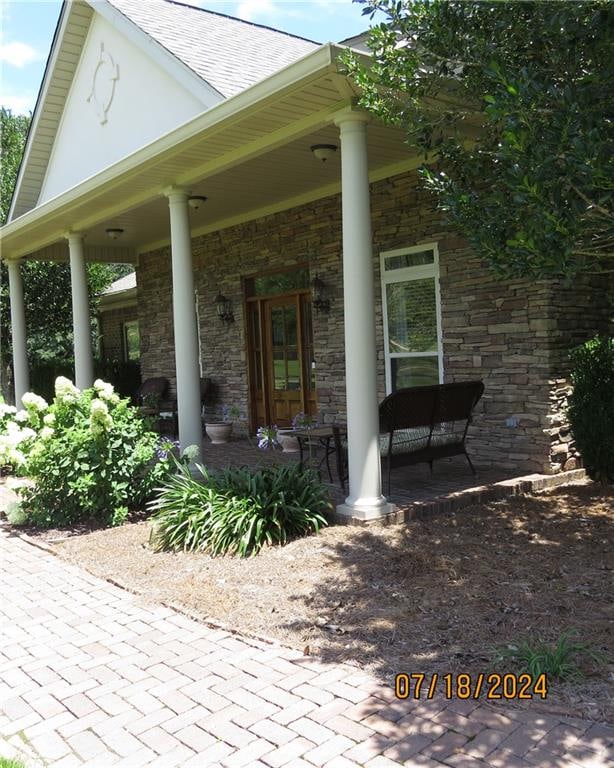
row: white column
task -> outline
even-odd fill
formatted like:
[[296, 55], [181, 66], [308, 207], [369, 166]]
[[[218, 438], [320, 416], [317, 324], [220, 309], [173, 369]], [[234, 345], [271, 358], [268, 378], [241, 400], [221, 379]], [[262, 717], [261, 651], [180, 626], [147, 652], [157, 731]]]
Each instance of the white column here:
[[344, 504], [337, 507], [338, 513], [362, 519], [371, 519], [389, 513], [393, 508], [382, 495], [379, 441], [379, 425], [376, 368], [377, 362], [375, 328], [374, 275], [367, 151], [367, 115], [349, 111], [338, 116], [335, 122], [340, 129], [341, 148], [344, 306], [349, 486], [349, 494]]
[[70, 233], [66, 235], [69, 246], [69, 254], [71, 277], [74, 347], [75, 367], [75, 384], [81, 390], [89, 388], [94, 384], [94, 374], [91, 325], [87, 276], [84, 254], [83, 241], [83, 235], [79, 233]]
[[29, 389], [29, 374], [26, 343], [26, 329], [24, 297], [20, 261], [7, 261], [9, 280], [10, 302], [12, 337], [14, 384], [16, 407], [21, 407], [21, 398]]
[[171, 240], [173, 311], [178, 411], [179, 438], [182, 449], [194, 444], [202, 451], [202, 435], [200, 389], [200, 376], [197, 323], [194, 296], [194, 285], [188, 200], [188, 192], [180, 189], [171, 189], [166, 192], [169, 201]]

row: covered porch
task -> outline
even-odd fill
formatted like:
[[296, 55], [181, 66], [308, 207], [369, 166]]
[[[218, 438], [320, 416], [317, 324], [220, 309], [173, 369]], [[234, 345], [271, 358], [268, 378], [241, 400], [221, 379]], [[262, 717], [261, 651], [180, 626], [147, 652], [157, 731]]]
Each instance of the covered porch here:
[[[9, 266], [16, 400], [29, 389], [25, 317], [20, 268], [21, 259], [68, 260], [71, 266], [76, 386], [84, 389], [93, 383], [93, 359], [85, 264], [90, 261], [147, 263], [151, 254], [169, 247], [172, 278], [172, 325], [179, 432], [181, 446], [202, 445], [200, 387], [202, 346], [207, 344], [206, 334], [200, 334], [193, 300], [194, 290], [193, 238], [341, 193], [344, 351], [349, 452], [349, 493], [338, 513], [360, 519], [380, 518], [394, 511], [382, 494], [378, 434], [374, 285], [370, 193], [372, 183], [418, 167], [419, 159], [409, 155], [401, 133], [370, 122], [366, 115], [354, 107], [356, 93], [338, 68], [339, 49], [327, 45], [277, 74], [208, 111], [100, 173], [10, 222], [3, 231], [3, 255]], [[331, 149], [323, 162], [313, 150], [320, 145]], [[205, 444], [202, 458], [210, 464], [211, 448]]]
[[[391, 489], [388, 500], [393, 506], [393, 511], [376, 519], [363, 520], [338, 513], [334, 518], [336, 523], [359, 525], [390, 524], [455, 512], [480, 503], [508, 498], [516, 495], [541, 491], [569, 483], [582, 482], [586, 476], [584, 470], [573, 470], [554, 475], [537, 474], [519, 475], [511, 470], [494, 466], [478, 466], [476, 478], [469, 470], [463, 456], [444, 459], [434, 463], [432, 473], [426, 463], [394, 469], [392, 474]], [[286, 453], [279, 450], [260, 450], [255, 439], [234, 439], [225, 444], [208, 444], [205, 451], [207, 467], [213, 469], [242, 466], [258, 468], [299, 461], [299, 453]], [[328, 485], [333, 503], [338, 506], [344, 504], [345, 494], [341, 488], [333, 461], [330, 481], [320, 453], [313, 456], [311, 465], [319, 471], [322, 478]]]

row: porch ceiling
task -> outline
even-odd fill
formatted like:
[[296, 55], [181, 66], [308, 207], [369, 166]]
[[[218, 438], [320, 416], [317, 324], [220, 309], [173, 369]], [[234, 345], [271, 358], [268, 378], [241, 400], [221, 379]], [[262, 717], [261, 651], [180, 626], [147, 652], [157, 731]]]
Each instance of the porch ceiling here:
[[[165, 244], [169, 238], [168, 204], [162, 190], [176, 184], [208, 197], [208, 201], [191, 214], [193, 235], [215, 230], [337, 192], [340, 188], [340, 154], [323, 164], [309, 150], [313, 143], [339, 144], [338, 129], [331, 123], [336, 112], [350, 106], [354, 97], [349, 82], [336, 71], [339, 48], [324, 46], [291, 67], [210, 110], [69, 191], [8, 224], [2, 231], [2, 258], [24, 257], [56, 260], [66, 258], [64, 235], [69, 229], [86, 234], [86, 259], [132, 261], [135, 254]], [[370, 177], [375, 180], [419, 164], [404, 144], [402, 132], [373, 123], [368, 128]], [[110, 227], [124, 229], [120, 242], [112, 245], [104, 231]]]

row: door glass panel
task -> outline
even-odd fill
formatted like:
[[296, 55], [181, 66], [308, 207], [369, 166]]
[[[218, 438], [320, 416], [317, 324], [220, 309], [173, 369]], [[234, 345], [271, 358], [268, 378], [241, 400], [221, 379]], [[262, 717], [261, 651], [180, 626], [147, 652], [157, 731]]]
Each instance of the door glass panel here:
[[287, 365], [288, 375], [287, 388], [290, 390], [300, 390], [300, 363], [298, 357], [298, 353], [296, 348], [289, 348], [287, 352]]
[[286, 390], [286, 363], [285, 354], [283, 349], [273, 349], [274, 386], [276, 390]]
[[273, 346], [283, 346], [285, 338], [284, 327], [284, 308], [276, 308], [271, 311], [271, 323]]
[[309, 288], [309, 272], [308, 268], [303, 268], [274, 274], [258, 276], [248, 280], [247, 286], [249, 295], [258, 296], [272, 295], [289, 292], [298, 289]]
[[391, 358], [392, 390], [395, 391], [402, 388], [435, 384], [439, 383], [439, 362], [437, 356], [428, 356], [423, 357], [413, 357]]
[[297, 346], [297, 322], [296, 309], [292, 307], [287, 307], [285, 311], [286, 329], [286, 337], [285, 341], [288, 346]]
[[386, 284], [389, 345], [389, 353], [420, 352], [437, 352], [437, 329], [435, 279], [431, 278]]

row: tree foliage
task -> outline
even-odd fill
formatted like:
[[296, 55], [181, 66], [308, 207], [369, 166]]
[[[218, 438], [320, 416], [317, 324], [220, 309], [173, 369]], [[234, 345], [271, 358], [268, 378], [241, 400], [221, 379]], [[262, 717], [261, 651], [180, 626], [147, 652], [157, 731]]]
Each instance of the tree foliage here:
[[12, 196], [29, 129], [31, 117], [23, 115], [13, 115], [11, 111], [0, 106], [0, 226], [7, 221]]
[[605, 336], [592, 339], [573, 350], [571, 354], [573, 390], [569, 399], [569, 418], [572, 432], [588, 473], [591, 478], [604, 483], [614, 483], [614, 339]]
[[362, 90], [361, 104], [382, 120], [405, 128], [409, 145], [426, 154], [421, 176], [453, 224], [502, 276], [571, 277], [581, 272], [597, 272], [614, 269], [613, 153], [612, 108], [614, 101], [614, 5], [604, 0], [585, 2], [452, 2], [448, 0], [356, 0], [364, 5], [363, 14], [385, 19], [371, 28], [368, 43], [374, 58], [368, 63], [348, 55], [346, 65]]

